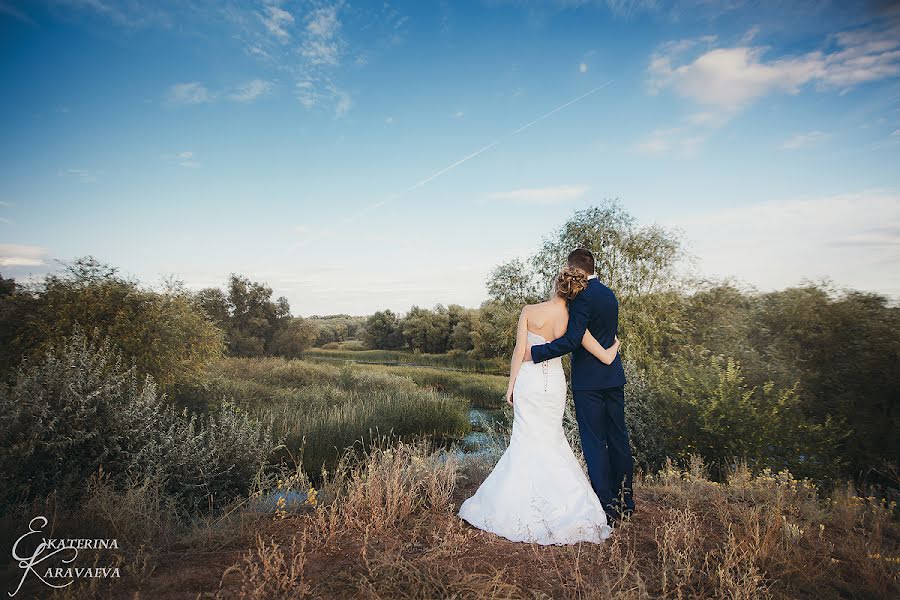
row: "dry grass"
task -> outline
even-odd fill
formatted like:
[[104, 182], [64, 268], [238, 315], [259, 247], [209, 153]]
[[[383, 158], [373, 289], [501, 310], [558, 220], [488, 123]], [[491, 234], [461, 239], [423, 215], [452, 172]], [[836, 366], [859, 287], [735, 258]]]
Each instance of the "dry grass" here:
[[894, 598], [900, 591], [897, 557], [900, 541], [894, 507], [842, 490], [829, 499], [819, 499], [814, 486], [785, 472], [752, 474], [740, 465], [725, 484], [708, 480], [703, 464], [696, 458], [682, 470], [671, 464], [657, 475], [638, 478], [638, 513], [602, 545], [543, 546], [511, 543], [467, 525], [454, 514], [460, 501], [472, 493], [486, 473], [478, 462], [443, 460], [420, 445], [401, 444], [392, 448], [380, 447], [355, 464], [346, 463], [325, 482], [322, 504], [286, 519], [224, 575], [217, 593], [220, 598], [302, 597], [345, 598], [628, 598], [719, 598], [735, 600], [765, 598]]
[[[726, 482], [711, 482], [698, 458], [681, 468], [671, 464], [656, 474], [636, 478], [638, 513], [618, 526], [612, 537], [599, 545], [544, 546], [514, 543], [474, 528], [455, 516], [458, 505], [474, 491], [486, 475], [484, 457], [459, 459], [431, 452], [425, 443], [382, 443], [362, 456], [347, 454], [335, 471], [326, 474], [313, 499], [295, 509], [254, 516], [237, 510], [222, 522], [197, 523], [169, 546], [142, 547], [122, 557], [126, 575], [116, 587], [71, 589], [58, 597], [184, 598], [249, 599], [328, 598], [401, 599], [462, 598], [582, 599], [717, 598], [738, 600], [764, 598], [896, 598], [900, 592], [900, 536], [895, 507], [844, 488], [824, 499], [809, 481], [798, 481], [787, 472], [754, 474], [740, 465]], [[130, 528], [107, 511], [107, 518], [121, 533], [158, 541], [156, 511]], [[122, 514], [138, 514], [133, 506]]]

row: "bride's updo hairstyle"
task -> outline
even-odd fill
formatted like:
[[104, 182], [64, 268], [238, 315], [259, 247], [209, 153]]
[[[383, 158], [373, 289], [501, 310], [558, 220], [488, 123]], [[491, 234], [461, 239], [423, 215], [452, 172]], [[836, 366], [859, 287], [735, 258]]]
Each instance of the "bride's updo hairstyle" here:
[[558, 273], [555, 282], [555, 291], [557, 295], [567, 300], [571, 300], [587, 287], [587, 275], [581, 270], [571, 266], [567, 266]]

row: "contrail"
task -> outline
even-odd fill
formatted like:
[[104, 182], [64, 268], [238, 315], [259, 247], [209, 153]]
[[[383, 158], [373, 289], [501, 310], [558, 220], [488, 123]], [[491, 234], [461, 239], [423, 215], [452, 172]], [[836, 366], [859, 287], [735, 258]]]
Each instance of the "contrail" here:
[[612, 83], [612, 80], [605, 83], [566, 103], [556, 108], [542, 116], [530, 122], [511, 133], [508, 137], [510, 137], [528, 129], [537, 123], [564, 109], [588, 96], [592, 95], [601, 89]]
[[546, 113], [488, 144], [427, 177], [398, 193], [393, 194], [346, 217], [337, 223], [330, 230], [321, 232], [319, 236], [305, 240], [301, 244], [305, 245], [335, 231], [341, 226], [353, 221], [369, 213], [401, 198], [405, 194], [420, 188], [506, 140], [525, 131], [543, 120], [593, 94], [611, 84], [612, 79], [602, 84]]

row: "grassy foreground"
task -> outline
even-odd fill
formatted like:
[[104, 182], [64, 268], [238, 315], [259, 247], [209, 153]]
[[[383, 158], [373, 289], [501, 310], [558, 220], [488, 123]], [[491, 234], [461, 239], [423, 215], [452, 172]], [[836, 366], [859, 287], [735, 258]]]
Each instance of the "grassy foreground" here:
[[441, 457], [420, 444], [402, 444], [377, 446], [357, 461], [344, 461], [303, 505], [262, 515], [240, 505], [222, 518], [175, 532], [151, 496], [139, 493], [113, 499], [96, 492], [92, 500], [95, 533], [100, 524], [129, 542], [122, 557], [123, 578], [113, 584], [68, 588], [57, 593], [56, 598], [251, 599], [324, 598], [733, 598], [896, 598], [900, 592], [900, 529], [892, 514], [896, 508], [842, 489], [822, 500], [813, 486], [784, 472], [753, 474], [739, 467], [725, 484], [709, 481], [699, 460], [681, 470], [671, 465], [657, 474], [637, 478], [636, 495], [639, 511], [630, 522], [623, 523], [606, 543], [548, 547], [512, 543], [470, 527], [454, 513], [488, 473], [495, 459]]

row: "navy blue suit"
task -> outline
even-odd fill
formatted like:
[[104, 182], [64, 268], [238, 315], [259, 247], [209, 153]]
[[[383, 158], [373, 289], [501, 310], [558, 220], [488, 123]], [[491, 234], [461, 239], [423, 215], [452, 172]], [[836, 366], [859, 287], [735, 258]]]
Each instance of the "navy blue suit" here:
[[633, 462], [624, 414], [624, 385], [626, 381], [620, 355], [608, 366], [588, 352], [581, 344], [586, 329], [606, 348], [613, 345], [618, 325], [618, 302], [613, 291], [595, 278], [591, 278], [586, 289], [568, 302], [569, 318], [567, 329], [563, 336], [549, 343], [531, 347], [531, 356], [535, 363], [571, 353], [571, 380], [577, 420], [584, 453], [592, 486], [612, 519], [618, 518], [624, 510], [634, 511], [634, 502], [632, 494]]

